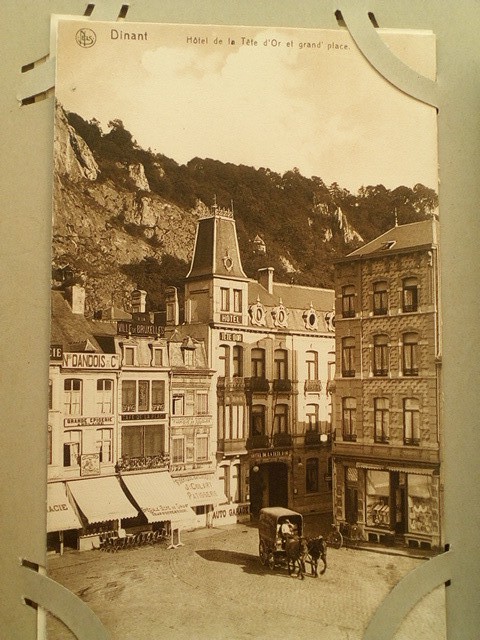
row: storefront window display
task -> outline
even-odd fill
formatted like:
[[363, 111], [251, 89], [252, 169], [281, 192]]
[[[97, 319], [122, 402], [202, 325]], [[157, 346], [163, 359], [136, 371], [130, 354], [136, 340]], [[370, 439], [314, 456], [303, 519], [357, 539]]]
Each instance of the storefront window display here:
[[429, 476], [409, 474], [408, 479], [408, 525], [410, 533], [431, 534], [433, 527], [433, 521], [432, 508], [433, 504], [432, 495], [432, 478]]
[[366, 526], [390, 528], [390, 510], [389, 501], [390, 485], [388, 472], [373, 470], [368, 470], [366, 474]]

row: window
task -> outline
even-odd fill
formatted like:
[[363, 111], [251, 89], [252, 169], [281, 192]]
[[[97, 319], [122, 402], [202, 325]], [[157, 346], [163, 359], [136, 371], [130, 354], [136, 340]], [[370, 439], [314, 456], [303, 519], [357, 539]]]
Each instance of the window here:
[[342, 399], [342, 430], [343, 440], [350, 441], [356, 441], [356, 399], [352, 397], [346, 397]]
[[138, 381], [138, 410], [143, 412], [149, 410], [149, 389], [150, 385], [149, 381]]
[[388, 443], [389, 437], [389, 398], [374, 398], [374, 438], [375, 442]]
[[278, 404], [275, 406], [274, 421], [274, 433], [288, 433], [288, 405], [284, 404]]
[[411, 277], [403, 280], [402, 293], [402, 309], [404, 313], [410, 312], [414, 312], [418, 310], [418, 283], [417, 278]]
[[153, 366], [158, 367], [162, 367], [163, 365], [163, 350], [160, 348], [153, 348]]
[[222, 288], [220, 289], [221, 295], [221, 311], [227, 312], [230, 311], [230, 290], [227, 288]]
[[185, 366], [194, 366], [195, 364], [195, 349], [188, 348], [184, 348], [182, 349], [183, 353], [183, 358]]
[[135, 347], [131, 346], [125, 346], [123, 350], [123, 353], [124, 365], [129, 366], [133, 366], [135, 363]]
[[65, 379], [64, 384], [64, 409], [66, 415], [81, 415], [82, 411], [82, 381], [79, 379]]
[[196, 411], [198, 415], [207, 415], [208, 413], [208, 393], [204, 392], [197, 392], [196, 398], [197, 406], [197, 411]]
[[288, 355], [287, 350], [281, 349], [276, 349], [274, 355], [274, 362], [275, 380], [284, 380], [288, 379]]
[[164, 452], [164, 425], [124, 425], [122, 429], [122, 454], [130, 458], [153, 456], [158, 455]]
[[342, 339], [342, 377], [355, 377], [355, 338], [351, 337], [347, 337]]
[[419, 372], [418, 365], [418, 333], [406, 333], [403, 337], [403, 375], [408, 376], [417, 376]]
[[342, 287], [342, 316], [345, 318], [350, 318], [355, 317], [355, 287], [352, 285], [349, 285]]
[[165, 380], [152, 380], [152, 411], [165, 411]]
[[388, 311], [388, 286], [386, 281], [383, 281], [374, 283], [373, 288], [373, 311], [374, 315], [386, 315]]
[[174, 394], [172, 400], [172, 415], [185, 415], [185, 398], [183, 394]]
[[319, 462], [318, 458], [308, 458], [306, 461], [306, 493], [315, 493], [319, 491]]
[[108, 463], [113, 461], [112, 440], [112, 429], [98, 429], [96, 432], [96, 448], [99, 455], [100, 463]]
[[403, 400], [404, 439], [404, 443], [408, 445], [419, 445], [420, 441], [420, 416], [419, 403], [418, 399], [412, 398], [408, 398]]
[[314, 351], [306, 351], [307, 378], [309, 381], [314, 380], [318, 380], [318, 352]]
[[378, 335], [374, 336], [373, 359], [373, 376], [387, 376], [389, 372], [389, 358], [388, 335]]
[[233, 347], [233, 377], [243, 377], [243, 348], [237, 345]]
[[79, 459], [81, 452], [81, 431], [75, 431], [66, 431], [64, 437], [64, 458], [63, 467], [79, 466]]
[[265, 435], [265, 406], [261, 405], [252, 405], [251, 414], [251, 435]]
[[51, 379], [49, 380], [48, 399], [48, 408], [49, 410], [53, 409], [53, 383]]
[[183, 463], [185, 460], [185, 441], [184, 437], [172, 437], [172, 463]]
[[306, 429], [309, 431], [318, 432], [319, 408], [317, 404], [307, 404], [306, 409]]
[[122, 412], [127, 413], [136, 411], [136, 382], [132, 380], [123, 380], [122, 383]]
[[257, 348], [252, 350], [251, 355], [252, 377], [263, 378], [265, 377], [265, 349]]
[[99, 413], [104, 414], [113, 414], [113, 381], [108, 379], [98, 379], [97, 382], [97, 409]]
[[240, 290], [234, 289], [233, 292], [233, 311], [236, 313], [241, 313], [242, 311], [242, 291]]
[[366, 505], [367, 509], [366, 516], [366, 524], [371, 527], [390, 528], [390, 478], [388, 472], [373, 470], [367, 470], [366, 475]]
[[220, 362], [219, 371], [219, 376], [223, 377], [228, 378], [230, 374], [230, 347], [227, 345], [220, 345], [220, 353], [219, 358]]
[[198, 435], [196, 439], [195, 455], [196, 461], [208, 461], [208, 435]]

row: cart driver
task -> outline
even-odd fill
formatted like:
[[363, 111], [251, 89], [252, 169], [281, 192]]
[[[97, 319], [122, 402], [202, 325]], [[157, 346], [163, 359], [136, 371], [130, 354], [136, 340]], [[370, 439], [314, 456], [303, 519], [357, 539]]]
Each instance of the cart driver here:
[[294, 528], [292, 524], [289, 519], [285, 519], [285, 521], [281, 524], [280, 531], [280, 535], [281, 533], [283, 543], [285, 543], [286, 539], [294, 535]]

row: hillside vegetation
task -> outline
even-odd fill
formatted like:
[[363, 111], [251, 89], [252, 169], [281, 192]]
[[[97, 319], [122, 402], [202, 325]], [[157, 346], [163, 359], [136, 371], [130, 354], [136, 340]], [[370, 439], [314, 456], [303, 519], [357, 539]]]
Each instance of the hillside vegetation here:
[[[305, 177], [295, 168], [281, 175], [268, 169], [223, 163], [213, 159], [194, 158], [183, 166], [161, 154], [140, 148], [120, 120], [112, 120], [106, 133], [95, 120], [87, 122], [77, 114], [66, 113], [59, 104], [57, 110], [54, 248], [54, 271], [57, 283], [61, 280], [59, 273], [66, 264], [83, 275], [91, 301], [90, 310], [115, 304], [125, 306], [130, 289], [138, 285], [148, 291], [150, 309], [161, 309], [164, 287], [171, 284], [179, 286], [187, 272], [193, 248], [195, 224], [204, 204], [211, 205], [215, 200], [220, 207], [233, 207], [244, 269], [253, 278], [260, 267], [274, 266], [276, 280], [330, 288], [334, 279], [332, 261], [391, 228], [397, 218], [399, 225], [431, 217], [437, 205], [437, 197], [434, 191], [420, 184], [410, 187], [402, 185], [390, 191], [382, 185], [367, 185], [354, 194], [336, 184], [326, 185], [320, 177]], [[265, 242], [266, 252], [258, 251], [257, 235]], [[72, 168], [72, 156], [79, 166], [78, 172]]]

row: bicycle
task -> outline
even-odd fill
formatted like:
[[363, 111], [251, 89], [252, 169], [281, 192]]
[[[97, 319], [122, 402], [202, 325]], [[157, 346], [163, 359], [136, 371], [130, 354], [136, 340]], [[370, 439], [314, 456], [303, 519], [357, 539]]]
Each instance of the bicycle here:
[[343, 536], [337, 524], [333, 524], [330, 531], [325, 538], [326, 544], [330, 547], [337, 549], [341, 548], [343, 544]]

